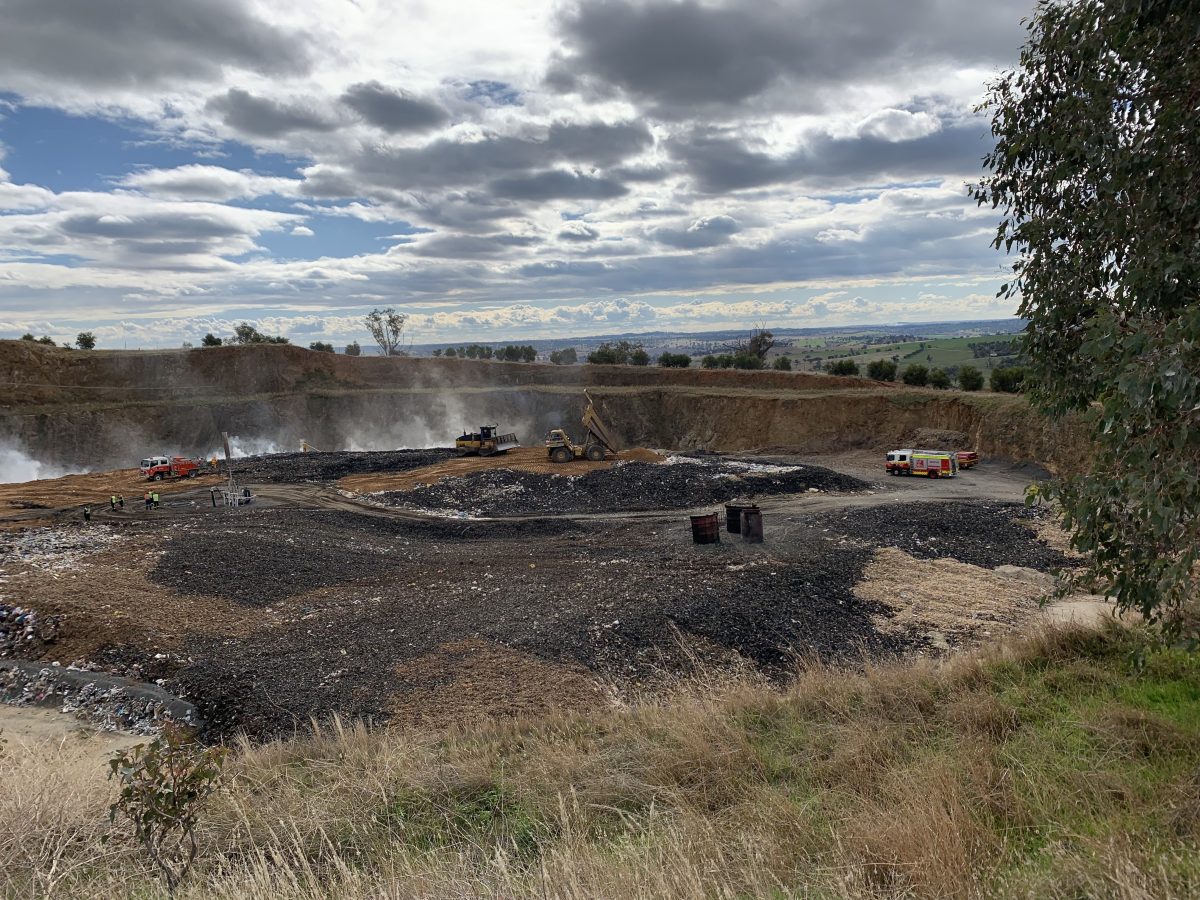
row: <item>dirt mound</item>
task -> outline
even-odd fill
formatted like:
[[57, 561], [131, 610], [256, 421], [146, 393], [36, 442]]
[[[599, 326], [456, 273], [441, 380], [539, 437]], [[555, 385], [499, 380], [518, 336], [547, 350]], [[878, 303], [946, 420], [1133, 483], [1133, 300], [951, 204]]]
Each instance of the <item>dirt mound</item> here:
[[823, 515], [817, 521], [831, 531], [877, 547], [896, 547], [919, 559], [947, 558], [990, 569], [1003, 565], [1019, 566], [1044, 571], [1063, 568], [1070, 563], [1066, 556], [1037, 538], [1031, 526], [1021, 524], [1020, 519], [1031, 522], [1049, 514], [1013, 503], [911, 503], [855, 509]]
[[687, 509], [744, 498], [805, 492], [814, 489], [825, 491], [858, 491], [870, 486], [861, 480], [816, 466], [775, 466], [705, 457], [664, 464], [629, 463], [576, 476], [546, 475], [502, 469], [477, 473], [404, 492], [386, 492], [375, 496], [383, 502], [415, 509], [466, 511], [475, 515], [493, 516]]
[[329, 481], [355, 474], [404, 471], [442, 463], [456, 455], [452, 448], [412, 449], [388, 451], [282, 453], [233, 459], [233, 470], [238, 479], [251, 482], [291, 483], [305, 481]]

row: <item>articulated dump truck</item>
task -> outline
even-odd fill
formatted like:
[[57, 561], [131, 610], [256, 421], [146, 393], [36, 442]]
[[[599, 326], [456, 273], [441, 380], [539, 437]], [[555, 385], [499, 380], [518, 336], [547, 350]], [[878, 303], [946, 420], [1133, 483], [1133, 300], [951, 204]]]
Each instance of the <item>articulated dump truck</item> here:
[[557, 463], [564, 463], [572, 460], [585, 458], [592, 461], [604, 460], [608, 453], [617, 454], [617, 447], [607, 427], [600, 418], [589, 395], [585, 392], [588, 403], [582, 418], [584, 436], [581, 443], [573, 442], [563, 429], [554, 429], [549, 432], [545, 442], [550, 460]]

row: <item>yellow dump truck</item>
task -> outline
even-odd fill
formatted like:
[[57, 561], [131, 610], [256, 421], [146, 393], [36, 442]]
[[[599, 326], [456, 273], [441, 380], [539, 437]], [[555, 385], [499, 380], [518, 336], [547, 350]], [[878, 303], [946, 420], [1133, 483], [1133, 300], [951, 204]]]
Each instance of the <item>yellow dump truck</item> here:
[[618, 451], [610, 432], [597, 413], [590, 395], [585, 393], [588, 403], [582, 418], [584, 433], [583, 441], [579, 443], [572, 441], [566, 431], [560, 428], [551, 430], [547, 435], [545, 442], [550, 460], [557, 463], [564, 463], [572, 460], [585, 458], [592, 461], [604, 460], [608, 453], [615, 455]]

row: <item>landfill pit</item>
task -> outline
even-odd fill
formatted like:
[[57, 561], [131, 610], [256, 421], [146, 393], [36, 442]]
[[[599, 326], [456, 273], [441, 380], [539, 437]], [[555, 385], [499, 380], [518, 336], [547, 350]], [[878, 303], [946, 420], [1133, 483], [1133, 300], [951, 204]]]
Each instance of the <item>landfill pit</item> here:
[[[866, 658], [941, 652], [924, 633], [880, 626], [896, 614], [894, 607], [862, 598], [855, 589], [879, 547], [896, 547], [921, 558], [947, 558], [987, 568], [1013, 566], [1046, 571], [1065, 561], [1036, 537], [1021, 504], [991, 497], [986, 475], [962, 481], [958, 490], [978, 490], [979, 500], [923, 503], [920, 485], [879, 485], [823, 467], [701, 457], [664, 464], [626, 463], [572, 477], [510, 471], [503, 466], [389, 496], [374, 494], [332, 509], [262, 505], [236, 510], [130, 510], [95, 521], [0, 534], [2, 657], [96, 667], [158, 685], [194, 706], [209, 740], [244, 731], [257, 740], [285, 735], [332, 714], [394, 725], [450, 725], [477, 718], [601, 704], [655, 690], [712, 667], [744, 668], [782, 679], [804, 658], [858, 666]], [[685, 509], [710, 511], [732, 498], [771, 498], [764, 544], [749, 544], [726, 532], [715, 546], [693, 545]], [[314, 505], [335, 479], [380, 461], [351, 454], [307, 454], [308, 460], [262, 458], [245, 463], [265, 484], [310, 482]], [[432, 455], [436, 465], [449, 451], [411, 451], [389, 461], [400, 469]]]

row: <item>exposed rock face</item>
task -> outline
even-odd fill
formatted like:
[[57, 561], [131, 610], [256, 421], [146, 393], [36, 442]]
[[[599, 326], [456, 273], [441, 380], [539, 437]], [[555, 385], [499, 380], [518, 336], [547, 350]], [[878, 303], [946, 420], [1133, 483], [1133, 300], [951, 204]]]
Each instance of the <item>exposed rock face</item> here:
[[537, 443], [552, 426], [576, 432], [588, 389], [612, 429], [630, 446], [733, 451], [768, 448], [803, 453], [906, 445], [927, 429], [965, 434], [967, 444], [987, 455], [1069, 469], [1086, 459], [1086, 449], [1070, 423], [1052, 423], [1032, 413], [1023, 397], [907, 389], [901, 386], [817, 374], [605, 366], [557, 366], [443, 359], [353, 358], [282, 346], [213, 348], [187, 351], [70, 351], [15, 341], [0, 341], [0, 435], [45, 462], [92, 468], [126, 466], [148, 452], [202, 454], [217, 448], [221, 430], [283, 450], [298, 450], [302, 439], [323, 450], [445, 446], [463, 429], [494, 422], [517, 432], [525, 444]]

